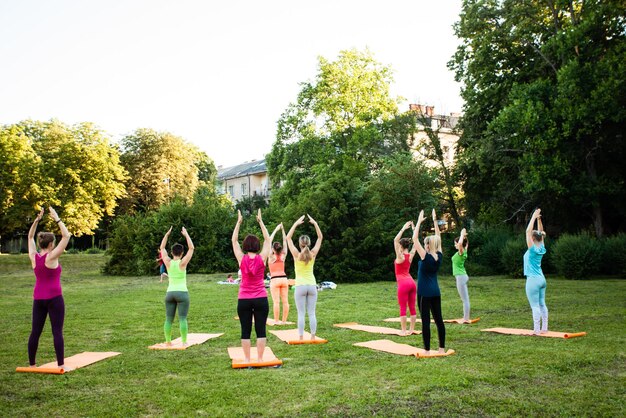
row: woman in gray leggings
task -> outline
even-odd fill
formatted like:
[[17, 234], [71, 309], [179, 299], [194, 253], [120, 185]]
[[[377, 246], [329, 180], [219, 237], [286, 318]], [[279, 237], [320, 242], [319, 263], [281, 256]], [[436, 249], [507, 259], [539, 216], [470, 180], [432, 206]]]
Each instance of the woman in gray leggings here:
[[468, 284], [469, 278], [465, 269], [465, 261], [468, 255], [468, 243], [466, 230], [464, 227], [460, 233], [460, 237], [455, 238], [455, 247], [457, 248], [457, 252], [453, 255], [452, 260], [453, 275], [455, 276], [457, 284], [457, 289], [460, 297], [463, 303], [463, 320], [466, 324], [470, 322], [470, 302], [468, 290]]
[[318, 224], [310, 215], [306, 215], [309, 221], [314, 227], [316, 231], [317, 237], [314, 247], [310, 250], [311, 240], [309, 236], [303, 235], [299, 237], [299, 251], [293, 243], [293, 235], [297, 227], [305, 222], [305, 214], [293, 224], [287, 236], [287, 243], [290, 251], [294, 259], [295, 267], [295, 299], [298, 315], [298, 330], [300, 340], [303, 340], [305, 321], [305, 314], [308, 312], [311, 337], [312, 340], [315, 340], [317, 325], [315, 310], [317, 298], [317, 286], [315, 277], [313, 271], [315, 260], [321, 246], [323, 236]]

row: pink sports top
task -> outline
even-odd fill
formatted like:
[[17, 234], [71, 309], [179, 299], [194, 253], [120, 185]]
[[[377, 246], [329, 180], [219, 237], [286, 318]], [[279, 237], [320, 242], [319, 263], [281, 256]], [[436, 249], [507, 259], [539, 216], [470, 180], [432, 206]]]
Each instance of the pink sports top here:
[[269, 263], [269, 267], [271, 278], [278, 278], [287, 277], [284, 268], [285, 264], [284, 260], [281, 259], [282, 254], [277, 254], [276, 259], [273, 263]]
[[242, 277], [239, 290], [239, 299], [252, 299], [264, 297], [267, 297], [264, 281], [265, 265], [260, 255], [256, 255], [253, 259], [246, 254], [245, 254], [242, 259], [240, 266]]
[[404, 262], [400, 263], [400, 264], [394, 261], [396, 279], [398, 282], [406, 279], [413, 280], [413, 279], [409, 272], [410, 268], [410, 254], [406, 253], [404, 255]]
[[63, 294], [62, 293], [60, 278], [62, 270], [60, 262], [56, 269], [51, 269], [45, 266], [45, 262], [47, 258], [48, 253], [44, 254], [43, 256], [37, 253], [35, 256], [35, 265], [34, 272], [36, 279], [33, 294], [33, 298], [36, 300], [51, 299]]

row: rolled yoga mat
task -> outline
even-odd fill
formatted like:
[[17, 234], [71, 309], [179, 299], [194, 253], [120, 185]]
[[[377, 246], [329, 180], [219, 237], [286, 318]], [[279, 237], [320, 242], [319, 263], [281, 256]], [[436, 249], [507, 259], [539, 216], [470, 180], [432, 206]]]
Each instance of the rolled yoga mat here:
[[359, 324], [355, 322], [350, 322], [352, 323], [334, 324], [335, 327], [344, 328], [354, 330], [388, 335], [407, 336], [413, 335], [417, 335], [421, 334], [421, 331], [414, 330], [412, 334], [401, 335], [401, 330], [395, 328], [383, 327], [364, 325]]
[[183, 346], [182, 340], [180, 337], [172, 341], [170, 345], [166, 343], [159, 343], [148, 347], [154, 350], [185, 350], [190, 347], [194, 345], [198, 345], [203, 343], [210, 339], [217, 338], [224, 334], [222, 333], [217, 333], [213, 334], [205, 333], [189, 333], [187, 336], [187, 346]]
[[427, 355], [424, 349], [419, 348], [406, 344], [397, 343], [393, 341], [384, 339], [382, 340], [376, 340], [352, 344], [355, 346], [370, 348], [370, 349], [400, 355], [414, 356], [419, 358], [442, 357], [455, 354], [454, 350], [449, 349], [444, 353], [439, 353], [436, 351], [431, 351], [429, 355]]
[[[444, 320], [444, 324], [445, 323], [468, 324], [464, 322], [463, 318], [459, 318], [455, 319], [450, 319]], [[401, 322], [401, 318], [397, 317], [393, 317], [395, 318], [389, 318], [382, 320], [385, 322], [397, 322], [397, 323]], [[481, 319], [480, 318], [476, 318], [474, 319], [470, 319], [469, 324], [472, 324], [477, 322]], [[416, 321], [421, 323], [421, 319], [417, 317]], [[407, 322], [409, 322], [411, 318], [407, 317]], [[434, 323], [434, 320], [431, 320], [431, 323]]]
[[323, 339], [316, 336], [315, 340], [311, 340], [311, 334], [305, 331], [303, 335], [303, 340], [300, 340], [297, 328], [290, 330], [274, 330], [268, 331], [274, 335], [281, 340], [291, 345], [308, 344], [323, 344], [329, 342], [325, 339]]
[[57, 362], [51, 362], [38, 367], [17, 367], [15, 372], [55, 374], [63, 374], [92, 364], [108, 358], [122, 354], [118, 352], [83, 352], [64, 359], [65, 366], [73, 370], [65, 370], [58, 367]]
[[278, 359], [274, 354], [270, 348], [266, 346], [263, 355], [263, 362], [258, 362], [256, 347], [251, 347], [250, 356], [250, 362], [245, 364], [244, 359], [245, 359], [242, 347], [229, 347], [228, 352], [231, 359], [231, 367], [234, 368], [263, 367], [275, 367], [283, 364], [282, 360]]
[[487, 332], [491, 332], [510, 335], [535, 336], [540, 337], [557, 338], [568, 339], [578, 337], [582, 337], [588, 334], [585, 332], [567, 333], [551, 331], [545, 332], [547, 333], [536, 334], [531, 330], [524, 329], [504, 328], [491, 328], [489, 329], [482, 329], [481, 331]]

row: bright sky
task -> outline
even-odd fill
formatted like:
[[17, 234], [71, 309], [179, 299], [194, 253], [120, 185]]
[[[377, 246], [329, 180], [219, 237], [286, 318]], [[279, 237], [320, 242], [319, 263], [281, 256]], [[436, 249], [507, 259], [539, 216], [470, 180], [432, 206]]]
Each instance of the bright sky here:
[[100, 0], [1, 0], [0, 8], [0, 124], [14, 123], [24, 119], [47, 120], [54, 118], [71, 124], [83, 121], [93, 121], [115, 139], [142, 127], [171, 132], [197, 145], [211, 156], [217, 165], [232, 165], [263, 156], [270, 151], [275, 136], [276, 122], [289, 103], [295, 100], [300, 82], [313, 79], [319, 55], [333, 60], [341, 49], [369, 47], [379, 61], [395, 70], [394, 94], [402, 96], [409, 102], [435, 105], [436, 112], [449, 113], [463, 110], [459, 86], [446, 66], [458, 43], [451, 28], [460, 13], [461, 0], [313, 0], [237, 0], [225, 1], [193, 0]]

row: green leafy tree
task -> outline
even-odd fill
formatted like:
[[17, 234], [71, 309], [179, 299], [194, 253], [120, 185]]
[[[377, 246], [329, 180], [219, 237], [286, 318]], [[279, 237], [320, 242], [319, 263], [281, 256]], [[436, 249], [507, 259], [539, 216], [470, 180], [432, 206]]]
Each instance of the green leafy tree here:
[[134, 133], [123, 138], [121, 142], [123, 152], [121, 159], [123, 165], [129, 173], [129, 177], [126, 183], [127, 195], [120, 203], [121, 209], [125, 213], [143, 212], [156, 209], [161, 205], [172, 201], [175, 196], [190, 204], [199, 185], [200, 180], [211, 183], [215, 178], [216, 170], [213, 163], [206, 154], [180, 137], [166, 132], [158, 132], [148, 129], [139, 129]]
[[591, 225], [598, 237], [609, 231], [623, 229], [625, 211], [621, 202], [626, 198], [623, 139], [626, 117], [626, 35], [625, 4], [620, 1], [465, 1], [456, 32], [462, 43], [450, 64], [463, 84], [462, 94], [466, 102], [459, 159], [469, 214], [484, 219], [496, 217], [495, 222], [511, 220], [524, 223], [524, 214], [540, 203], [555, 230], [576, 230]]
[[[2, 154], [7, 157], [3, 162], [1, 171], [9, 186], [3, 197], [2, 226], [4, 233], [26, 228], [29, 218], [37, 207], [51, 205], [57, 207], [69, 230], [76, 236], [93, 233], [103, 216], [113, 214], [119, 198], [123, 196], [125, 173], [119, 162], [119, 151], [109, 143], [108, 138], [92, 124], [86, 123], [70, 126], [57, 121], [44, 122], [27, 121], [1, 128]], [[10, 151], [15, 150], [13, 157]]]

